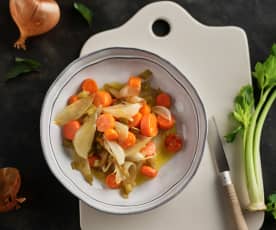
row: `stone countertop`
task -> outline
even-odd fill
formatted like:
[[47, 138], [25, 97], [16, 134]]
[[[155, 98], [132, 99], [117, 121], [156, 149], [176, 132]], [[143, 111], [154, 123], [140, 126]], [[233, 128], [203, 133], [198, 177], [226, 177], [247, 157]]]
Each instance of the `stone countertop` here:
[[[93, 34], [116, 27], [124, 23], [138, 10], [143, 6], [154, 1], [150, 0], [129, 1], [125, 0], [81, 0], [94, 11], [93, 27], [89, 28], [85, 21], [72, 7], [73, 0], [65, 1], [58, 1], [61, 9], [61, 19], [57, 27], [48, 33], [28, 40], [27, 45], [27, 51], [19, 51], [11, 47], [18, 36], [18, 31], [9, 13], [8, 1], [3, 1], [0, 5], [0, 121], [2, 121], [0, 139], [0, 167], [9, 166], [17, 167], [21, 171], [23, 184], [21, 194], [27, 197], [27, 201], [22, 209], [18, 211], [4, 214], [0, 214], [0, 230], [7, 230], [44, 229], [51, 230], [63, 229], [72, 230], [79, 229], [79, 223], [78, 200], [59, 183], [51, 173], [44, 160], [40, 144], [39, 125], [40, 111], [44, 96], [48, 88], [65, 66], [78, 57], [82, 44]], [[261, 1], [257, 0], [178, 0], [177, 2], [190, 12], [196, 19], [205, 24], [215, 26], [236, 25], [246, 30], [249, 42], [251, 63], [252, 68], [257, 60], [263, 60], [267, 55], [272, 44], [276, 37], [276, 2], [272, 0]], [[275, 142], [276, 130], [276, 114], [276, 106], [275, 103], [269, 114], [264, 127], [262, 142], [262, 152], [263, 172], [266, 196], [276, 190], [276, 146]], [[3, 80], [7, 71], [11, 68], [15, 56], [39, 60], [42, 64], [41, 71], [23, 76], [6, 83]], [[276, 229], [276, 222], [271, 217], [266, 216], [263, 230]]]

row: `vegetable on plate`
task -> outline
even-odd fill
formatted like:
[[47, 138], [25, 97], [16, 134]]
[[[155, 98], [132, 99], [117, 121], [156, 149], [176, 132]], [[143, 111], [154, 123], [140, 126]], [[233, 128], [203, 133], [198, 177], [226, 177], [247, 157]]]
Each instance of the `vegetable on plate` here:
[[173, 105], [170, 95], [155, 89], [151, 86], [152, 73], [148, 70], [136, 76], [131, 76], [126, 83], [106, 83], [101, 89], [94, 79], [88, 78], [81, 83], [80, 92], [76, 92], [68, 98], [67, 106], [55, 116], [55, 123], [62, 128], [62, 134], [64, 141], [64, 146], [70, 150], [72, 155], [72, 168], [78, 170], [83, 176], [86, 181], [91, 184], [94, 176], [98, 178], [105, 178], [104, 183], [107, 189], [120, 189], [122, 196], [127, 197], [137, 184], [137, 181], [144, 181], [157, 177], [161, 166], [169, 160], [172, 152], [176, 152], [182, 150], [182, 138], [176, 134], [176, 125], [177, 121], [173, 115], [170, 109]]

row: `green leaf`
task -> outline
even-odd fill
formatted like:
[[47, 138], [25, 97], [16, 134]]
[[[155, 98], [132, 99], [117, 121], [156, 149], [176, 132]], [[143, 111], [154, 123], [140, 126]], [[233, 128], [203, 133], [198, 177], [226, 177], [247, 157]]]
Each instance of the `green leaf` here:
[[74, 8], [82, 15], [84, 19], [88, 22], [89, 26], [93, 25], [92, 24], [93, 15], [91, 10], [86, 6], [83, 4], [78, 2], [74, 2]]
[[11, 79], [15, 78], [25, 73], [34, 72], [34, 71], [38, 71], [41, 66], [41, 65], [38, 61], [31, 59], [25, 59], [17, 57], [15, 59], [15, 64], [10, 70], [7, 74], [6, 78], [5, 80], [7, 81]]
[[255, 71], [252, 73], [253, 75], [257, 80], [259, 88], [263, 91], [267, 88], [270, 87], [272, 87], [276, 85], [276, 44], [273, 44], [272, 48], [271, 49], [271, 53], [266, 60], [262, 63], [258, 62], [255, 66]]
[[234, 141], [238, 133], [240, 133], [243, 129], [244, 128], [240, 125], [234, 129], [230, 132], [224, 136], [225, 139], [227, 143], [230, 143]]
[[267, 204], [266, 204], [267, 206], [266, 212], [267, 210], [267, 212], [272, 214], [275, 220], [276, 218], [276, 194], [272, 194], [270, 195], [269, 195]]
[[243, 87], [242, 87], [239, 93], [236, 97], [234, 103], [234, 107], [233, 116], [237, 122], [245, 128], [248, 127], [249, 124], [252, 116], [252, 114], [254, 107], [254, 101], [253, 88], [251, 85], [247, 85]]
[[272, 46], [271, 50], [271, 54], [275, 56], [276, 56], [276, 45], [275, 42]]

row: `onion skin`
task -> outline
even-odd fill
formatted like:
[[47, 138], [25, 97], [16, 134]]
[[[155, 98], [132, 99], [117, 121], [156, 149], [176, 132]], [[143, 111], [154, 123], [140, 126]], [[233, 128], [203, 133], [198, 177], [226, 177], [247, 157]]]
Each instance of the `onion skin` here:
[[17, 199], [17, 193], [18, 193], [21, 186], [21, 179], [19, 171], [15, 168], [1, 168], [0, 171], [0, 213], [5, 212], [7, 212], [16, 209], [20, 207], [18, 203], [21, 200], [24, 202], [24, 198], [22, 199], [21, 198]]
[[59, 21], [60, 17], [60, 9], [57, 3], [53, 0], [10, 0], [9, 4], [10, 8], [10, 13], [20, 32], [20, 36], [18, 40], [14, 43], [14, 47], [18, 49], [22, 49], [26, 50], [25, 42], [27, 38], [45, 33], [54, 28]]

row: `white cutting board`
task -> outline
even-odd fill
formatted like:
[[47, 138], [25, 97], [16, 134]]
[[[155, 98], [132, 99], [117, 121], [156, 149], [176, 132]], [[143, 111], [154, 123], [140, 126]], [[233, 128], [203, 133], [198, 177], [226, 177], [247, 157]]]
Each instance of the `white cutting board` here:
[[[190, 16], [182, 7], [175, 3], [166, 1], [149, 4], [141, 9], [137, 14], [121, 27], [94, 35], [83, 46], [81, 55], [94, 51], [110, 47], [133, 47], [150, 51], [159, 55], [175, 65], [190, 81], [195, 87], [204, 103], [208, 117], [215, 115], [222, 136], [228, 131], [228, 114], [232, 109], [233, 99], [241, 86], [251, 82], [249, 54], [247, 38], [245, 32], [237, 27], [211, 27], [203, 25]], [[116, 229], [127, 230], [155, 229], [162, 230], [172, 229], [215, 230], [233, 230], [234, 228], [226, 200], [216, 174], [213, 161], [206, 143], [203, 159], [196, 174], [190, 183], [181, 194], [166, 204], [154, 210], [141, 214], [122, 216], [106, 214], [89, 207], [80, 200], [80, 223], [82, 230], [98, 229], [103, 230], [112, 230]], [[244, 177], [241, 172], [241, 153], [238, 145], [224, 144], [225, 149], [231, 169], [232, 175], [238, 194], [243, 206], [247, 203], [247, 193], [243, 190], [245, 186]], [[170, 24], [171, 30], [166, 37], [156, 37], [152, 31], [152, 23], [158, 19], [164, 19]], [[256, 230], [260, 228], [263, 222], [264, 216], [263, 212], [246, 214], [246, 218], [250, 230]]]

